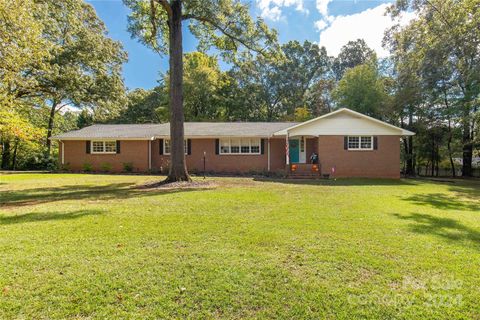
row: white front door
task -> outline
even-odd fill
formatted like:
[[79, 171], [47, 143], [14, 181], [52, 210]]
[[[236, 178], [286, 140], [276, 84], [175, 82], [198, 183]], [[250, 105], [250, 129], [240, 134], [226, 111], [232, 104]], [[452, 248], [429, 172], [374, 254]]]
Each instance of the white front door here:
[[305, 137], [302, 136], [299, 140], [299, 146], [300, 144], [299, 151], [299, 163], [306, 163], [306, 141]]

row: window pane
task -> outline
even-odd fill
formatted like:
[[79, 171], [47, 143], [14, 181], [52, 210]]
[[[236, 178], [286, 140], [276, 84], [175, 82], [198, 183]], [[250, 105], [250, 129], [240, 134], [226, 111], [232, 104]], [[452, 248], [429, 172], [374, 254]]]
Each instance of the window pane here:
[[100, 153], [105, 151], [104, 150], [103, 141], [93, 141], [92, 144], [92, 151], [96, 153]]
[[164, 141], [164, 154], [170, 154], [170, 140], [166, 139]]
[[370, 136], [366, 137], [361, 137], [361, 148], [364, 149], [371, 149], [372, 147], [372, 140]]
[[116, 152], [116, 142], [114, 141], [106, 141], [105, 144], [105, 152]]
[[240, 139], [231, 139], [231, 144], [230, 149], [231, 153], [240, 153]]
[[188, 144], [187, 140], [184, 140], [184, 153], [187, 154], [188, 154]]
[[220, 139], [220, 153], [224, 154], [226, 153], [230, 153], [230, 149], [229, 144], [230, 144], [229, 139]]
[[251, 139], [251, 153], [260, 153], [260, 139]]
[[241, 139], [241, 153], [250, 153], [250, 139]]
[[359, 149], [360, 143], [358, 135], [357, 137], [348, 137], [348, 148], [351, 149]]

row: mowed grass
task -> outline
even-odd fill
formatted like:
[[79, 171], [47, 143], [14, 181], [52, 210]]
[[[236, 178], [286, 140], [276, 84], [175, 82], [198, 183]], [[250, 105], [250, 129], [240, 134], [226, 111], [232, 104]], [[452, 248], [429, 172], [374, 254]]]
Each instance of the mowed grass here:
[[347, 180], [307, 182], [277, 181], [247, 178], [207, 178], [219, 184], [215, 189], [187, 190], [141, 190], [134, 186], [162, 178], [151, 176], [56, 174], [0, 174], [0, 318], [62, 319], [67, 318], [90, 319], [122, 318], [143, 319], [166, 318], [231, 318], [334, 319], [375, 318], [379, 319], [480, 318], [480, 181], [435, 182], [426, 180]]

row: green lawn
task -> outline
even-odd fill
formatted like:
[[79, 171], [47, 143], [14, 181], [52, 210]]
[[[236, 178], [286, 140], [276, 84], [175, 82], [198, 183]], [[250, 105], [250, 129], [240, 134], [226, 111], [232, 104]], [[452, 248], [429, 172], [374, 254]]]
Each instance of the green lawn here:
[[423, 318], [480, 318], [480, 182], [436, 182], [417, 180], [346, 180], [313, 182], [265, 181], [248, 178], [209, 178], [218, 182], [218, 188], [199, 190], [144, 191], [134, 186], [160, 178], [151, 176], [52, 174], [0, 174], [0, 319], [19, 318], [100, 318], [329, 318]]

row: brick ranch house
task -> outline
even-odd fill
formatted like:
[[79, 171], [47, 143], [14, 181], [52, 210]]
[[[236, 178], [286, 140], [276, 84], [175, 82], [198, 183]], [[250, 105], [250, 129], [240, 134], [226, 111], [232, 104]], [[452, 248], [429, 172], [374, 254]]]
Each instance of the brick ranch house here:
[[[203, 172], [205, 157], [205, 168], [207, 172], [221, 173], [286, 172], [292, 174], [305, 172], [311, 175], [329, 174], [338, 177], [365, 177], [400, 178], [400, 137], [406, 135], [414, 135], [414, 133], [348, 109], [344, 108], [302, 123], [282, 122], [233, 122], [229, 123], [213, 122], [185, 122], [185, 156], [189, 172]], [[95, 125], [51, 137], [59, 143], [59, 160], [62, 165], [74, 171], [82, 171], [87, 163], [97, 172], [108, 166], [112, 172], [120, 172], [129, 167], [135, 172], [159, 171], [164, 172], [168, 171], [170, 146], [168, 122], [163, 124], [126, 124]], [[315, 152], [318, 156], [318, 164], [310, 164], [310, 156]]]

